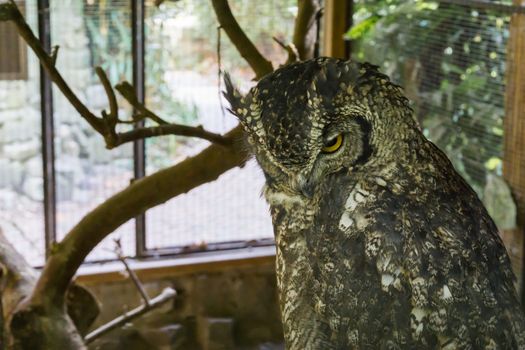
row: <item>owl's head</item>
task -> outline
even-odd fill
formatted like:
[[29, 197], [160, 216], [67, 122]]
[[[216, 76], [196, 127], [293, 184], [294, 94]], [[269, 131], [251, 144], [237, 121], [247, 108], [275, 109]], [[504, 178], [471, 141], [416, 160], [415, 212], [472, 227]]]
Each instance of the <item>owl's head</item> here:
[[334, 174], [344, 171], [358, 173], [373, 165], [377, 166], [396, 157], [396, 149], [406, 143], [417, 129], [409, 104], [398, 87], [390, 82], [387, 76], [379, 73], [376, 66], [331, 58], [318, 58], [283, 67], [266, 76], [243, 97], [227, 77], [225, 95], [231, 105], [231, 112], [238, 117], [247, 135], [248, 142], [264, 172], [269, 187], [277, 191], [311, 197], [319, 184]]

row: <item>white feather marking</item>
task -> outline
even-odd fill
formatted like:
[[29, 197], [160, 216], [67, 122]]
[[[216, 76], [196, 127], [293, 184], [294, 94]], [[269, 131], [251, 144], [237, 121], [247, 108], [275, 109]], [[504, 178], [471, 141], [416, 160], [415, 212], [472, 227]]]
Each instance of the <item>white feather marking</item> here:
[[448, 286], [446, 285], [444, 285], [443, 288], [443, 299], [447, 299], [452, 298], [452, 295], [450, 290]]
[[350, 213], [346, 211], [341, 215], [339, 226], [340, 230], [345, 231], [353, 225], [354, 221], [350, 216]]
[[387, 291], [389, 286], [394, 282], [394, 277], [390, 274], [382, 274], [381, 279], [382, 289], [385, 291]]
[[292, 195], [282, 192], [275, 192], [270, 190], [264, 189], [264, 195], [267, 201], [271, 205], [284, 205], [284, 206], [292, 204], [299, 204], [303, 203], [303, 199], [298, 195]]

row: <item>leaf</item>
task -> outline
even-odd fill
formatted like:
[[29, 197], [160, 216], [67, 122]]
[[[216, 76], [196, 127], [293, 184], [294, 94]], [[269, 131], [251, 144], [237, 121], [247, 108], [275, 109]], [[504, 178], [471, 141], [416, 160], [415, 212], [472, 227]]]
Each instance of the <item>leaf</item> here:
[[345, 34], [345, 38], [352, 39], [350, 40], [355, 40], [360, 38], [367, 34], [370, 30], [371, 31], [376, 23], [381, 17], [377, 15], [372, 15], [359, 23], [355, 25]]

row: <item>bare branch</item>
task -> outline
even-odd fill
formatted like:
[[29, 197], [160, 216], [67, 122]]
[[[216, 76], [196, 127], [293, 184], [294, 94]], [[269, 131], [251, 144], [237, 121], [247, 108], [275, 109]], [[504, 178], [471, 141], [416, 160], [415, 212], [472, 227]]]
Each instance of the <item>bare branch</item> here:
[[242, 29], [233, 15], [231, 9], [227, 0], [212, 0], [212, 4], [219, 23], [241, 55], [244, 58], [254, 71], [256, 75], [256, 80], [273, 71], [273, 68], [271, 62], [264, 58], [264, 57], [250, 40]]
[[135, 93], [133, 86], [129, 82], [124, 81], [116, 85], [115, 88], [135, 109], [141, 113], [144, 118], [148, 118], [154, 121], [160, 125], [165, 125], [169, 124], [169, 123], [145, 107], [138, 99]]
[[117, 123], [126, 123], [118, 119], [118, 106], [114, 91], [105, 73], [100, 67], [96, 67], [95, 71], [101, 82], [108, 97], [110, 112], [102, 111], [102, 118], [95, 116], [80, 100], [65, 81], [55, 66], [56, 56], [58, 48], [56, 47], [51, 54], [47, 54], [19, 11], [14, 2], [0, 1], [0, 21], [13, 21], [17, 27], [19, 33], [35, 53], [51, 79], [77, 111], [95, 130], [103, 136], [107, 148], [111, 149], [128, 142], [150, 137], [165, 135], [175, 135], [195, 137], [200, 138], [226, 146], [229, 142], [221, 135], [209, 132], [200, 127], [194, 127], [169, 123], [148, 109], [137, 99], [133, 88], [128, 82], [119, 83], [116, 88], [122, 96], [132, 104], [141, 114], [133, 119], [148, 118], [158, 123], [159, 127], [140, 128], [124, 133], [117, 133], [116, 129]]
[[298, 12], [295, 23], [293, 38], [293, 42], [298, 51], [300, 60], [306, 60], [314, 57], [314, 49], [316, 38], [316, 32], [317, 28], [316, 21], [316, 16], [320, 9], [319, 0], [298, 0]]
[[293, 43], [286, 44], [282, 41], [277, 38], [278, 37], [273, 37], [273, 40], [278, 44], [285, 50], [286, 50], [288, 54], [288, 58], [285, 64], [285, 65], [291, 63], [299, 61], [299, 54], [297, 50], [297, 49]]
[[236, 127], [226, 135], [232, 144], [229, 148], [213, 144], [197, 155], [189, 158], [172, 167], [163, 170], [134, 182], [127, 188], [111, 197], [84, 217], [67, 235], [63, 240], [55, 246], [38, 281], [30, 301], [30, 305], [39, 305], [49, 303], [56, 305], [62, 304], [65, 291], [76, 271], [90, 251], [104, 238], [125, 222], [143, 213], [150, 208], [165, 202], [202, 184], [213, 181], [226, 171], [234, 167], [241, 166], [247, 158], [247, 154], [237, 142], [242, 138], [242, 131], [240, 127]]
[[109, 113], [103, 112], [103, 116], [109, 127], [115, 132], [115, 127], [119, 120], [118, 115], [118, 106], [115, 94], [110, 82], [106, 75], [104, 71], [101, 67], [96, 67], [95, 71], [101, 82], [107, 95], [110, 109]]
[[204, 139], [217, 144], [225, 146], [231, 145], [232, 140], [222, 135], [207, 131], [201, 127], [195, 127], [179, 124], [163, 124], [163, 125], [151, 127], [144, 127], [131, 130], [127, 132], [119, 133], [116, 142], [112, 145], [115, 147], [131, 141], [153, 137], [167, 135], [175, 135], [193, 137]]
[[[0, 290], [2, 310], [0, 317], [3, 321], [3, 328], [1, 332], [5, 337], [0, 344], [7, 345], [17, 341], [7, 332], [2, 331], [13, 330], [18, 333], [21, 329], [13, 329], [21, 324], [11, 325], [11, 320], [21, 303], [26, 298], [30, 296], [37, 281], [37, 271], [31, 267], [24, 258], [6, 238], [0, 229]], [[85, 334], [99, 313], [98, 305], [92, 294], [82, 287], [74, 284], [69, 287], [67, 294], [67, 312], [79, 334]], [[50, 332], [66, 333], [66, 329], [56, 328]], [[65, 315], [61, 316], [65, 319]]]
[[45, 51], [37, 37], [36, 37], [13, 1], [0, 3], [0, 20], [5, 21], [11, 21], [15, 24], [20, 35], [32, 49], [37, 56], [39, 60], [51, 79], [57, 86], [66, 98], [77, 111], [96, 131], [105, 136], [106, 132], [104, 121], [100, 118], [96, 117], [80, 100], [70, 88], [56, 68], [54, 62], [54, 58]]
[[129, 311], [96, 329], [85, 337], [86, 345], [114, 329], [122, 326], [152, 310], [175, 298], [177, 292], [173, 289], [168, 287], [163, 290], [161, 294], [148, 301], [149, 302]]
[[[19, 307], [15, 315], [17, 320], [42, 325], [44, 330], [50, 325], [47, 320], [61, 317], [59, 325], [69, 330], [69, 324], [63, 315], [64, 296], [76, 271], [89, 253], [98, 243], [122, 224], [151, 208], [207, 182], [213, 181], [230, 169], [243, 164], [247, 157], [247, 152], [236, 142], [243, 137], [241, 127], [236, 127], [224, 136], [214, 135], [224, 138], [226, 147], [213, 144], [197, 155], [183, 161], [176, 165], [134, 182], [129, 187], [113, 196], [85, 216], [68, 234], [61, 242], [55, 245], [30, 297]], [[35, 52], [52, 79], [76, 109], [106, 140], [123, 143], [126, 138], [133, 140], [135, 136], [130, 132], [117, 135], [117, 139], [108, 131], [107, 118], [98, 118], [89, 111], [72, 92], [54, 66], [53, 58], [45, 52], [12, 1], [0, 0], [0, 20], [14, 20], [21, 35]], [[271, 63], [264, 58], [242, 30], [233, 16], [226, 0], [212, 0], [218, 20], [238, 50], [254, 70], [258, 78], [273, 71]], [[147, 137], [151, 133], [165, 134], [168, 126], [172, 126], [140, 104], [136, 104], [133, 89], [129, 90], [130, 85], [123, 84], [116, 88], [141, 114], [135, 118], [148, 118], [155, 121], [159, 124], [155, 131], [151, 128], [136, 129], [135, 133], [145, 133], [139, 137]], [[115, 111], [112, 100], [114, 95], [108, 88], [109, 84], [101, 79], [110, 101], [110, 116]], [[302, 56], [298, 43], [304, 42], [303, 48], [309, 48], [308, 41], [294, 35], [294, 44]], [[309, 12], [300, 9], [296, 27], [303, 23]], [[296, 29], [294, 33], [310, 33], [313, 26], [305, 26], [306, 30]], [[181, 125], [175, 125], [177, 132], [189, 132], [190, 129], [181, 129]], [[28, 339], [36, 339], [34, 335], [43, 333], [26, 333]], [[200, 128], [191, 128], [192, 132]]]

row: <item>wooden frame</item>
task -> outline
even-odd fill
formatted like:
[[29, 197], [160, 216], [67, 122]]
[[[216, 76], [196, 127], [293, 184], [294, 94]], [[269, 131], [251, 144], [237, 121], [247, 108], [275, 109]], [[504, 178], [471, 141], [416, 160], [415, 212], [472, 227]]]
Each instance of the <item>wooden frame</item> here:
[[[525, 300], [524, 276], [525, 272], [524, 246], [525, 242], [523, 235], [525, 230], [525, 119], [523, 114], [525, 110], [525, 71], [522, 64], [525, 59], [525, 14], [521, 10], [511, 16], [510, 33], [507, 51], [506, 96], [505, 107], [506, 113], [504, 121], [504, 143], [503, 176], [510, 186], [517, 205], [517, 228], [503, 232], [503, 239], [508, 247], [514, 270], [518, 276], [518, 280], [521, 287], [522, 304]], [[514, 0], [512, 5], [525, 9], [525, 0]]]
[[326, 56], [341, 58], [350, 58], [350, 41], [344, 39], [344, 35], [352, 25], [353, 0], [326, 0], [325, 2], [323, 20], [324, 24], [323, 29], [323, 55]]
[[[9, 22], [0, 22], [0, 51], [2, 51], [2, 55], [0, 55], [0, 80], [28, 80], [28, 75], [27, 45], [19, 35], [14, 24]], [[25, 1], [21, 1], [17, 4], [22, 12], [25, 12]], [[9, 52], [5, 54], [4, 50]]]

